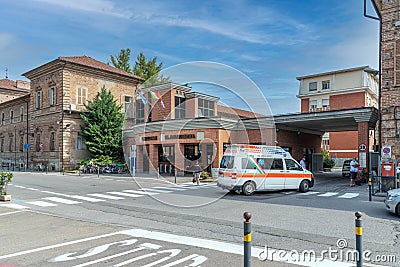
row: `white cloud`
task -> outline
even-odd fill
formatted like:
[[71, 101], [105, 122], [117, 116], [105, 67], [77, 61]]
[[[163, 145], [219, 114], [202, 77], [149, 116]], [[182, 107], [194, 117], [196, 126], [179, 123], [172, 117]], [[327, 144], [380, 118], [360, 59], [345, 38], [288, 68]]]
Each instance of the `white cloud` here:
[[104, 0], [34, 0], [39, 2], [43, 2], [47, 4], [73, 9], [81, 11], [89, 12], [93, 12], [112, 16], [124, 18], [129, 18], [130, 14], [115, 9], [115, 5], [112, 1]]

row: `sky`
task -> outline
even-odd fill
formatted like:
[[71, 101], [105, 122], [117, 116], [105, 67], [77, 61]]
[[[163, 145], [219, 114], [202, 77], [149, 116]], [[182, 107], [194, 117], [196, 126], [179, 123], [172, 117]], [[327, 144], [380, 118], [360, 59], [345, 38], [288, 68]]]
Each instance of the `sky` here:
[[[266, 103], [273, 114], [295, 113], [300, 111], [300, 100], [296, 97], [300, 86], [295, 77], [330, 71], [368, 65], [378, 70], [379, 21], [363, 17], [363, 0], [266, 0], [262, 1], [228, 0], [195, 1], [185, 0], [146, 1], [132, 0], [1, 0], [0, 16], [1, 20], [0, 37], [0, 79], [5, 78], [7, 69], [8, 78], [14, 80], [19, 79], [26, 80], [23, 73], [62, 56], [81, 56], [86, 55], [108, 64], [111, 55], [117, 55], [121, 49], [131, 48], [131, 66], [141, 51], [149, 58], [156, 56], [166, 69], [189, 62], [200, 61], [209, 61], [236, 70], [253, 82], [253, 87], [258, 88], [265, 97]], [[194, 84], [192, 90], [220, 96], [222, 104], [243, 108], [231, 94], [216, 87], [199, 86], [197, 91]], [[369, 0], [367, 0], [367, 10], [369, 15], [375, 15]], [[251, 94], [255, 88], [242, 88]]]

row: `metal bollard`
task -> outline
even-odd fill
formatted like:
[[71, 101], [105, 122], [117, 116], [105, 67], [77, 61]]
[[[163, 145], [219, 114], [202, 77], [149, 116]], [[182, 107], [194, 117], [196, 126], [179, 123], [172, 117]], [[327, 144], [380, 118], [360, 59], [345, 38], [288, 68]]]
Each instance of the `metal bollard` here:
[[362, 213], [360, 212], [355, 212], [356, 219], [355, 220], [355, 225], [356, 241], [356, 245], [357, 257], [356, 266], [358, 267], [362, 267], [363, 265], [363, 261], [362, 238], [362, 219], [361, 221]]
[[251, 243], [252, 237], [251, 228], [251, 224], [250, 220], [252, 215], [251, 214], [250, 212], [245, 212], [243, 216], [245, 220], [244, 225], [244, 267], [251, 267]]
[[372, 201], [372, 179], [370, 176], [368, 181], [369, 195], [369, 201]]

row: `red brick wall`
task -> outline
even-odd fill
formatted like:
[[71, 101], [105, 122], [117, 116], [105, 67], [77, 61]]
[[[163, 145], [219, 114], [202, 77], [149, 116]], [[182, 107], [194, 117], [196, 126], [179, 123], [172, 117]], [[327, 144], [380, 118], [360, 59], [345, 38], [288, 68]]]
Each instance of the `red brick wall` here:
[[318, 135], [307, 134], [303, 133], [297, 134], [297, 132], [281, 130], [277, 133], [277, 138], [278, 144], [276, 145], [283, 147], [292, 147], [292, 155], [296, 160], [300, 159], [303, 155], [303, 148], [310, 148], [314, 149], [315, 153], [321, 153], [321, 144], [322, 138]]
[[365, 92], [359, 92], [357, 93], [348, 94], [340, 95], [334, 95], [330, 96], [330, 110], [352, 108], [364, 107], [366, 104]]
[[[329, 133], [330, 145], [330, 151], [335, 150], [355, 150], [357, 151], [358, 147], [358, 135], [357, 131], [349, 131], [347, 132], [331, 132]], [[336, 152], [336, 156], [338, 158], [351, 158], [355, 156], [357, 156], [357, 152], [341, 152]], [[333, 159], [335, 152], [331, 152], [330, 155]]]
[[308, 113], [309, 111], [309, 100], [308, 98], [306, 99], [301, 99], [301, 112], [304, 113]]

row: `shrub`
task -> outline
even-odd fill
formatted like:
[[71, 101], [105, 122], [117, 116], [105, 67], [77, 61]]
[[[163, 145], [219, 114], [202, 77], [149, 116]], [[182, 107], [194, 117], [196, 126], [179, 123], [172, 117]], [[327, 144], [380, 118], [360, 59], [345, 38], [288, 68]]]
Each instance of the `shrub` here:
[[3, 195], [7, 195], [7, 186], [11, 181], [13, 177], [13, 173], [9, 172], [0, 171], [0, 194]]
[[333, 159], [329, 158], [324, 158], [323, 163], [323, 168], [333, 168], [335, 165], [335, 161]]

